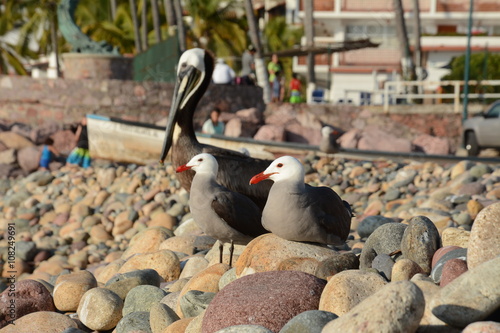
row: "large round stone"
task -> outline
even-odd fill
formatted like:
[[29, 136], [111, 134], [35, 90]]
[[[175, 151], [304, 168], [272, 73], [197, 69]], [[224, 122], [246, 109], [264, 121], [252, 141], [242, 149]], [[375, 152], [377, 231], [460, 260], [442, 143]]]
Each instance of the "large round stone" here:
[[89, 328], [93, 330], [103, 331], [111, 329], [115, 327], [122, 317], [123, 301], [119, 296], [110, 290], [103, 288], [95, 288], [86, 292], [83, 296], [77, 310], [78, 316], [82, 323]]
[[290, 319], [302, 312], [317, 309], [320, 297], [326, 282], [306, 273], [295, 271], [275, 271], [251, 274], [234, 281], [218, 292], [206, 310], [202, 325], [202, 331], [206, 333], [212, 333], [224, 328], [236, 325], [259, 325], [267, 328], [274, 332], [278, 332]]
[[419, 326], [419, 324], [424, 312], [425, 304], [424, 297], [421, 290], [413, 283], [409, 281], [401, 281], [387, 284], [387, 285], [374, 294], [367, 298], [347, 313], [336, 319], [328, 323], [321, 333], [354, 332], [415, 332]]
[[467, 260], [468, 268], [473, 269], [477, 266], [500, 255], [500, 202], [488, 206], [482, 210], [477, 216], [472, 227], [469, 242]]

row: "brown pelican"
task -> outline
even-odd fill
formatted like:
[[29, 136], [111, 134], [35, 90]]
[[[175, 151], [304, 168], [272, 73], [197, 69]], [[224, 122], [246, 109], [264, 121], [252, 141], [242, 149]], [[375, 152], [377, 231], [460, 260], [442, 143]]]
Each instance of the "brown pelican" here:
[[204, 153], [194, 156], [187, 164], [179, 166], [175, 171], [182, 172], [193, 169], [196, 173], [192, 181], [189, 203], [190, 210], [195, 221], [206, 234], [219, 240], [220, 242], [220, 261], [222, 264], [223, 242], [231, 242], [230, 253], [229, 266], [232, 266], [232, 259], [234, 248], [234, 243], [244, 245], [254, 238], [268, 232], [262, 227], [261, 220], [261, 209], [251, 200], [247, 197], [239, 193], [231, 191], [216, 182], [216, 177], [218, 170], [218, 164], [215, 158], [209, 154]]
[[312, 242], [335, 245], [342, 244], [347, 238], [350, 231], [351, 217], [350, 207], [331, 189], [327, 187], [313, 187], [304, 183], [304, 169], [301, 163], [296, 158], [289, 156], [283, 156], [273, 161], [266, 170], [256, 175], [250, 181], [251, 185], [270, 178], [274, 183], [270, 191], [268, 199], [262, 214], [262, 224], [264, 228], [282, 238], [294, 241]]
[[[199, 143], [195, 135], [193, 123], [193, 115], [197, 105], [210, 83], [214, 66], [214, 58], [209, 52], [199, 48], [186, 50], [180, 58], [177, 71], [177, 78], [171, 107], [166, 128], [166, 134], [161, 155], [160, 162], [164, 161], [169, 150], [172, 149], [172, 163], [174, 167], [186, 164], [192, 156], [203, 152], [209, 153], [215, 157], [219, 165], [219, 170], [217, 178], [217, 182], [233, 191], [241, 193], [249, 197], [262, 209], [265, 204], [272, 182], [265, 182], [256, 187], [249, 186], [248, 182], [250, 178], [268, 165], [270, 161], [256, 159], [238, 152]], [[194, 174], [192, 171], [186, 171], [178, 176], [181, 186], [189, 191]]]

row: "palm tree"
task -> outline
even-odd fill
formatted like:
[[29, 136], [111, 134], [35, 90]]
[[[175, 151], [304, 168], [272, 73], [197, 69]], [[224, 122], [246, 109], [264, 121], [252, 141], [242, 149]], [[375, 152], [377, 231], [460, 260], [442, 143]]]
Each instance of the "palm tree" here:
[[402, 0], [394, 0], [393, 4], [394, 6], [395, 14], [396, 30], [400, 45], [401, 51], [403, 58], [403, 75], [406, 80], [415, 80], [415, 66], [411, 56], [410, 47], [406, 25], [404, 15]]
[[164, 0], [164, 5], [167, 22], [170, 28], [176, 25], [175, 11], [174, 8], [173, 1], [171, 0]]
[[161, 30], [160, 26], [161, 26], [160, 22], [159, 9], [158, 5], [157, 0], [151, 0], [151, 6], [153, 19], [154, 29], [156, 40], [158, 43], [162, 41]]
[[136, 1], [134, 0], [129, 0], [131, 14], [133, 23], [134, 31], [134, 37], [136, 52], [142, 52], [142, 45], [141, 41], [139, 25], [138, 21], [137, 8]]
[[193, 45], [210, 49], [215, 52], [218, 57], [226, 57], [235, 56], [240, 57], [247, 44], [245, 32], [243, 28], [243, 21], [230, 15], [234, 11], [235, 0], [228, 1], [216, 0], [193, 0], [188, 2], [186, 8], [193, 20], [192, 24], [189, 30], [190, 35]]
[[181, 52], [183, 52], [187, 49], [186, 44], [186, 34], [183, 19], [183, 10], [181, 5], [180, 0], [173, 0], [174, 4], [175, 15], [177, 24], [178, 37], [179, 43], [179, 48]]
[[[305, 14], [305, 21], [304, 23], [306, 35], [306, 47], [314, 47], [314, 34], [313, 11], [313, 0], [304, 0]], [[315, 67], [315, 63], [314, 54], [310, 51], [307, 56], [307, 69], [308, 79], [307, 100], [309, 103], [312, 92], [315, 88], [315, 83], [316, 83], [314, 67]]]
[[18, 74], [27, 74], [27, 72], [23, 65], [21, 56], [16, 52], [15, 46], [5, 40], [4, 36], [15, 27], [15, 24], [21, 20], [21, 17], [19, 9], [19, 2], [15, 0], [7, 0], [9, 1], [4, 1], [3, 6], [0, 6], [0, 73], [7, 74], [11, 68], [13, 70]]
[[415, 41], [414, 50], [415, 59], [415, 63], [417, 70], [417, 79], [420, 80], [423, 78], [422, 67], [422, 60], [421, 37], [421, 24], [420, 15], [419, 0], [413, 0], [413, 12], [414, 10], [413, 21], [414, 25], [413, 28], [415, 36], [414, 35]]
[[124, 3], [119, 5], [117, 8], [115, 21], [112, 17], [109, 1], [105, 0], [99, 0], [96, 4], [96, 0], [81, 0], [75, 11], [75, 23], [80, 27], [81, 31], [95, 41], [99, 41], [104, 40], [113, 46], [117, 46], [122, 53], [129, 53], [133, 52], [134, 46], [134, 38], [132, 32], [132, 28], [133, 24], [130, 18], [130, 14], [127, 10], [128, 6]]
[[251, 42], [255, 46], [256, 52], [254, 56], [255, 68], [257, 79], [258, 85], [263, 88], [263, 99], [265, 103], [270, 103], [270, 88], [265, 62], [263, 56], [262, 43], [261, 45], [260, 35], [254, 13], [252, 2], [251, 0], [246, 0], [244, 1]]

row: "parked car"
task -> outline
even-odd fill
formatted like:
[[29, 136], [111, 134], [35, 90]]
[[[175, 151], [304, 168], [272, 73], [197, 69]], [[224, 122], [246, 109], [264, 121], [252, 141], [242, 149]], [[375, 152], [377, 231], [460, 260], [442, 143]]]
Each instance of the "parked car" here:
[[493, 148], [500, 149], [500, 99], [489, 106], [486, 111], [464, 121], [463, 126], [463, 133], [462, 137], [464, 146], [467, 151], [469, 156], [477, 156], [482, 148]]

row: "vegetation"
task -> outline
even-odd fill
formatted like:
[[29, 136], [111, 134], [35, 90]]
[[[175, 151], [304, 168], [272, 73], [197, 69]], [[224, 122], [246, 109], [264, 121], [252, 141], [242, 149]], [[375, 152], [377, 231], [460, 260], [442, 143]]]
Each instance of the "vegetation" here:
[[[487, 80], [496, 80], [500, 79], [500, 55], [486, 52], [476, 53], [470, 55], [469, 79], [478, 81]], [[464, 80], [465, 64], [465, 55], [462, 56], [453, 58], [450, 64], [451, 71], [450, 74], [443, 76], [442, 80]], [[479, 84], [475, 85], [469, 85], [469, 92], [474, 93], [500, 93], [500, 86], [491, 86]], [[444, 87], [445, 92], [451, 92], [453, 88], [451, 87]], [[494, 100], [485, 100], [486, 103], [490, 103]]]
[[[0, 4], [0, 73], [14, 72], [18, 74], [28, 74], [24, 65], [28, 59], [37, 59], [43, 55], [47, 55], [55, 51], [59, 54], [70, 51], [71, 47], [58, 32], [57, 7], [61, 0], [2, 0]], [[151, 4], [151, 0], [81, 0], [75, 12], [75, 22], [84, 33], [94, 40], [99, 41], [103, 40], [114, 46], [118, 47], [121, 53], [133, 54], [138, 52], [135, 40], [135, 29], [141, 30], [140, 36], [147, 36], [147, 41], [142, 40], [142, 46], [152, 45], [158, 42], [158, 35], [163, 40], [168, 37], [169, 30], [163, 1], [156, 0], [158, 4], [156, 9]], [[187, 47], [203, 47], [212, 51], [216, 56], [227, 58], [229, 63], [238, 71], [240, 64], [239, 60], [243, 52], [250, 43], [246, 16], [236, 16], [236, 5], [242, 6], [234, 0], [192, 0], [185, 3], [183, 10], [191, 19], [184, 18]], [[275, 18], [268, 23], [264, 32], [265, 46], [264, 52], [279, 51], [299, 43], [302, 35], [302, 29], [289, 28], [286, 24], [284, 18]], [[291, 59], [282, 59], [287, 78], [291, 77]], [[131, 11], [131, 2], [137, 10], [138, 26], [134, 26]], [[19, 36], [16, 43], [9, 42], [3, 37], [9, 33]], [[154, 15], [158, 15], [159, 19], [154, 25]]]

